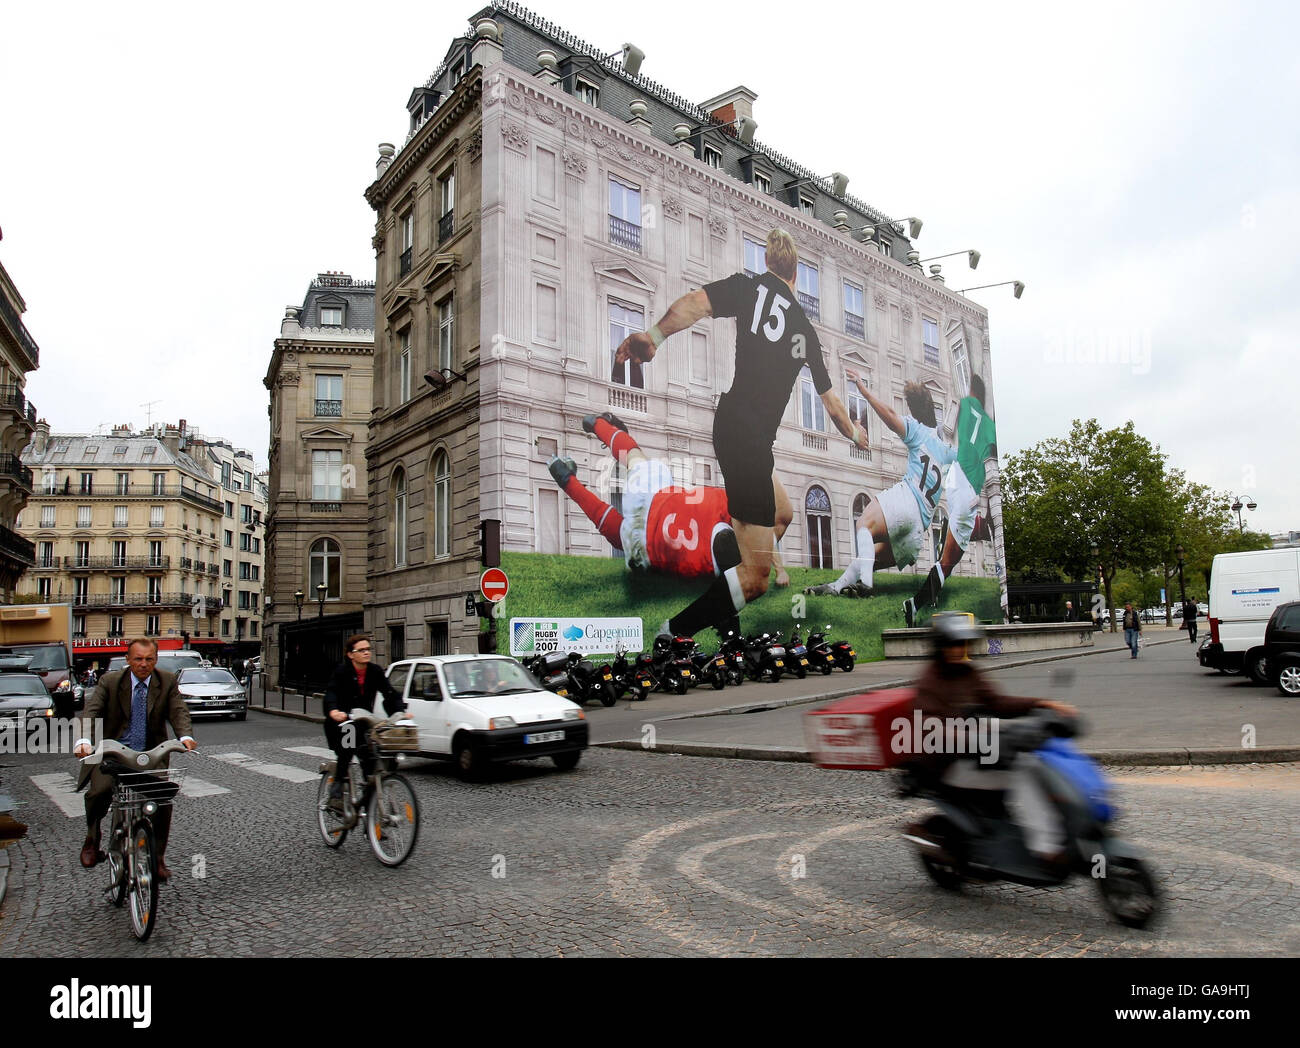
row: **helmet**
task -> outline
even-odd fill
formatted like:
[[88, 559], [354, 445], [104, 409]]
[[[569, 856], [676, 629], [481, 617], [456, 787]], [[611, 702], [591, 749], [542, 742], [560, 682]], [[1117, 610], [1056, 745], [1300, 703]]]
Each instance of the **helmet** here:
[[656, 636], [653, 646], [656, 653], [662, 653], [668, 650], [673, 645], [673, 638], [672, 634], [666, 633], [662, 633]]
[[967, 616], [963, 614], [949, 612], [934, 615], [930, 621], [930, 632], [932, 643], [935, 649], [961, 644], [980, 639], [983, 632], [973, 625]]

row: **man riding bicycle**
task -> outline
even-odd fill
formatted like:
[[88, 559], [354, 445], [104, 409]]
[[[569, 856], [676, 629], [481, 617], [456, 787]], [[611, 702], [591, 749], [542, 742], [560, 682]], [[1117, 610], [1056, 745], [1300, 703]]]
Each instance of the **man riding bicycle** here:
[[365, 747], [359, 748], [351, 725], [344, 727], [353, 708], [372, 710], [377, 693], [383, 693], [385, 711], [390, 717], [407, 709], [401, 697], [393, 690], [381, 668], [372, 662], [372, 647], [369, 635], [359, 634], [348, 638], [345, 647], [346, 660], [336, 670], [325, 691], [323, 705], [325, 717], [324, 730], [328, 744], [335, 753], [337, 760], [335, 779], [330, 791], [329, 806], [337, 810], [343, 809], [343, 785], [349, 764], [354, 754], [359, 756], [365, 777], [373, 773]]

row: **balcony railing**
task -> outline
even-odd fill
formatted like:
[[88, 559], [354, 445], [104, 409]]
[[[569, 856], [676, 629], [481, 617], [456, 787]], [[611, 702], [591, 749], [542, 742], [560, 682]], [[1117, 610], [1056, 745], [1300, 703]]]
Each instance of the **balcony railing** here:
[[851, 458], [866, 462], [872, 462], [873, 458], [871, 449], [864, 449], [860, 448], [855, 445], [849, 445], [850, 453]]
[[820, 306], [818, 297], [801, 291], [795, 292], [803, 310], [810, 320], [820, 320]]
[[34, 566], [36, 558], [36, 548], [34, 543], [17, 534], [10, 529], [0, 525], [0, 552], [28, 566]]
[[218, 612], [224, 606], [221, 598], [207, 597], [180, 592], [152, 594], [74, 594], [72, 601], [74, 608], [129, 608], [150, 607], [162, 609], [191, 608], [196, 598], [205, 602], [205, 614]]
[[180, 568], [183, 570], [192, 570], [194, 565], [192, 558], [180, 558]]
[[454, 211], [450, 211], [440, 217], [438, 223], [438, 239], [440, 244], [451, 236], [454, 229]]
[[0, 408], [8, 409], [13, 411], [21, 416], [26, 417], [26, 399], [22, 389], [15, 384], [0, 385]]
[[27, 355], [31, 363], [31, 368], [26, 370], [33, 370], [39, 367], [39, 349], [22, 322], [20, 315], [11, 305], [7, 297], [0, 294], [0, 317], [14, 336], [19, 346]]
[[0, 474], [16, 481], [20, 487], [24, 488], [28, 493], [32, 493], [33, 477], [31, 469], [25, 466], [18, 457], [12, 454], [0, 455]]
[[608, 401], [611, 407], [624, 411], [646, 414], [648, 410], [648, 403], [646, 394], [625, 388], [619, 385], [610, 385]]
[[802, 435], [803, 448], [811, 450], [824, 451], [828, 451], [828, 441], [827, 436], [805, 432]]
[[[183, 485], [158, 485], [141, 483], [124, 485], [104, 486], [97, 492], [74, 490], [69, 483], [54, 491], [44, 490], [41, 497], [56, 497], [83, 498], [89, 495], [102, 498], [115, 497], [148, 498], [184, 498], [219, 515], [224, 509], [222, 502]], [[4, 473], [4, 460], [0, 457], [0, 473]], [[21, 466], [30, 478], [31, 471]]]
[[609, 215], [610, 243], [616, 246], [639, 253], [641, 252], [641, 227], [611, 214]]
[[313, 502], [310, 504], [311, 512], [316, 513], [342, 513], [342, 502]]
[[62, 558], [65, 569], [98, 570], [113, 570], [142, 569], [169, 570], [171, 561], [170, 556], [111, 556], [75, 556]]
[[407, 247], [399, 257], [399, 276], [405, 276], [411, 271], [412, 265], [412, 248]]
[[319, 417], [342, 417], [342, 400], [325, 400], [317, 399], [315, 402], [315, 415]]
[[853, 337], [860, 338], [864, 338], [864, 322], [862, 317], [854, 314], [845, 312], [845, 333]]
[[938, 347], [934, 346], [926, 345], [923, 348], [923, 355], [924, 363], [928, 366], [938, 368], [940, 365], [940, 357]]

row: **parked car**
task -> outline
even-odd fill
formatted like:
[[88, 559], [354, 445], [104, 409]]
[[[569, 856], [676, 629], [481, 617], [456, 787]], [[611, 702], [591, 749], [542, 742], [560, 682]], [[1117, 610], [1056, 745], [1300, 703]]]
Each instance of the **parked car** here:
[[7, 670], [0, 673], [0, 722], [9, 721], [15, 722], [34, 717], [51, 718], [55, 716], [54, 700], [41, 676], [27, 672], [15, 672]]
[[1284, 696], [1300, 699], [1300, 601], [1280, 605], [1275, 608], [1265, 630], [1265, 661], [1269, 678]]
[[1270, 679], [1265, 652], [1265, 631], [1274, 609], [1284, 603], [1300, 600], [1300, 548], [1275, 549], [1215, 555], [1212, 564], [1209, 606], [1209, 640], [1198, 649], [1198, 658], [1202, 666], [1230, 674], [1246, 672], [1256, 683], [1268, 683]]
[[462, 778], [477, 780], [491, 763], [549, 756], [561, 771], [576, 767], [590, 735], [583, 710], [574, 702], [548, 691], [513, 658], [491, 655], [452, 655], [399, 660], [387, 669], [389, 682], [404, 699], [416, 723], [421, 756], [454, 761]]
[[230, 671], [220, 668], [189, 667], [181, 670], [178, 677], [178, 689], [192, 716], [231, 716], [236, 720], [245, 720], [247, 711], [245, 690]]
[[0, 653], [22, 656], [30, 656], [28, 671], [41, 679], [52, 698], [58, 692], [67, 693], [76, 702], [72, 668], [68, 656], [68, 648], [61, 642], [46, 643], [24, 643], [10, 644], [0, 647]]

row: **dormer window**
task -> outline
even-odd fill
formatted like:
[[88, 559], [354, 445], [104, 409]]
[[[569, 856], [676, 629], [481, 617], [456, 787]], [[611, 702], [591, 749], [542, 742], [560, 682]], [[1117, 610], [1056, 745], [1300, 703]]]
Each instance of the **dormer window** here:
[[343, 306], [320, 306], [320, 325], [323, 327], [342, 326], [344, 313]]
[[600, 92], [597, 86], [579, 77], [575, 77], [573, 95], [581, 101], [594, 107], [598, 107]]
[[810, 197], [800, 194], [799, 201], [799, 205], [800, 211], [811, 216], [815, 213], [815, 201]]
[[770, 195], [772, 189], [771, 178], [763, 174], [756, 173], [754, 179], [754, 184], [759, 191]]
[[722, 155], [721, 151], [714, 147], [707, 144], [703, 146], [703, 154], [702, 158], [705, 164], [716, 169], [722, 168]]
[[879, 243], [881, 253], [886, 257], [892, 257], [892, 241], [885, 239], [881, 239]]

